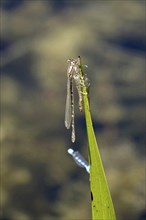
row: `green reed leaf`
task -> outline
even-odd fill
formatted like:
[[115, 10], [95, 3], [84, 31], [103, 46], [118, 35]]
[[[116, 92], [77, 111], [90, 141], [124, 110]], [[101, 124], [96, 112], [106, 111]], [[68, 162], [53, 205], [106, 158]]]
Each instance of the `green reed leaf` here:
[[80, 62], [80, 67], [81, 71], [80, 72], [82, 80], [82, 90], [84, 106], [86, 124], [88, 141], [89, 165], [90, 163], [90, 185], [91, 193], [92, 213], [92, 220], [116, 220], [115, 213], [112, 201], [107, 182], [103, 167], [101, 158], [94, 131], [92, 121], [90, 110], [89, 102], [88, 100], [87, 89], [85, 85], [83, 68], [80, 57], [78, 57]]

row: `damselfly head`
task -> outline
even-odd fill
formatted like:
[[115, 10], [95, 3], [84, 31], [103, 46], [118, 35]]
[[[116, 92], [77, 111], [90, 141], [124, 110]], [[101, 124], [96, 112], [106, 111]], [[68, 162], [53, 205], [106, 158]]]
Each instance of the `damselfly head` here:
[[67, 72], [71, 78], [73, 76], [76, 74], [78, 74], [79, 76], [80, 68], [78, 64], [78, 59], [69, 59], [67, 60], [68, 64], [68, 68]]
[[76, 59], [72, 59], [74, 58], [70, 59], [72, 58], [69, 59], [66, 61], [72, 65], [77, 64], [78, 60]]

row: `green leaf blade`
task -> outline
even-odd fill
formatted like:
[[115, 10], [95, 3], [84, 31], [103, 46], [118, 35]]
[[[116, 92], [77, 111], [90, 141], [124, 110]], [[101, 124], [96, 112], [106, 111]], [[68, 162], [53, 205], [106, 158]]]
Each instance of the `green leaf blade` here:
[[[89, 154], [90, 174], [90, 187], [91, 191], [92, 209], [92, 220], [116, 220], [115, 213], [112, 201], [107, 182], [103, 167], [101, 158], [94, 131], [91, 117], [89, 104], [88, 100], [87, 91], [84, 81], [82, 83], [83, 85], [82, 91], [83, 95], [84, 106], [86, 125], [87, 129], [88, 143], [89, 146], [88, 150]], [[81, 64], [81, 60], [80, 59], [81, 75], [83, 79], [83, 76], [84, 76], [83, 69]]]

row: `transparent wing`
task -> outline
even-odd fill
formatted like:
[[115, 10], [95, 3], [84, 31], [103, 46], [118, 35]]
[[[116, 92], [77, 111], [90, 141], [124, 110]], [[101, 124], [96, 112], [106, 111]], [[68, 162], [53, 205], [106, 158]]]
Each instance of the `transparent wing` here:
[[67, 95], [66, 100], [65, 115], [65, 126], [68, 130], [70, 128], [71, 122], [71, 80], [68, 75], [67, 82]]

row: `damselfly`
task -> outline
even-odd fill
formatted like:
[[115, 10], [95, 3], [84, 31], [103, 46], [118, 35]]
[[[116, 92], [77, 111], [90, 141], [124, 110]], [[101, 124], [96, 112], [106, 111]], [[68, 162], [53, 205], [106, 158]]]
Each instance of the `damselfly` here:
[[[81, 112], [83, 108], [82, 101], [83, 103], [82, 94], [82, 82], [80, 72], [80, 59], [79, 57], [76, 59], [68, 59], [67, 78], [67, 95], [66, 100], [65, 117], [65, 126], [68, 130], [72, 125], [72, 134], [71, 138], [72, 142], [75, 142], [75, 130], [74, 115], [75, 117], [74, 108], [74, 97], [73, 82], [75, 82], [75, 85], [77, 89], [79, 97], [79, 108]], [[85, 84], [88, 81], [86, 76], [85, 79]]]
[[88, 173], [90, 173], [90, 167], [88, 163], [82, 155], [77, 151], [74, 151], [71, 147], [70, 149], [69, 147], [68, 152], [73, 158], [77, 165], [83, 168], [85, 168]]

